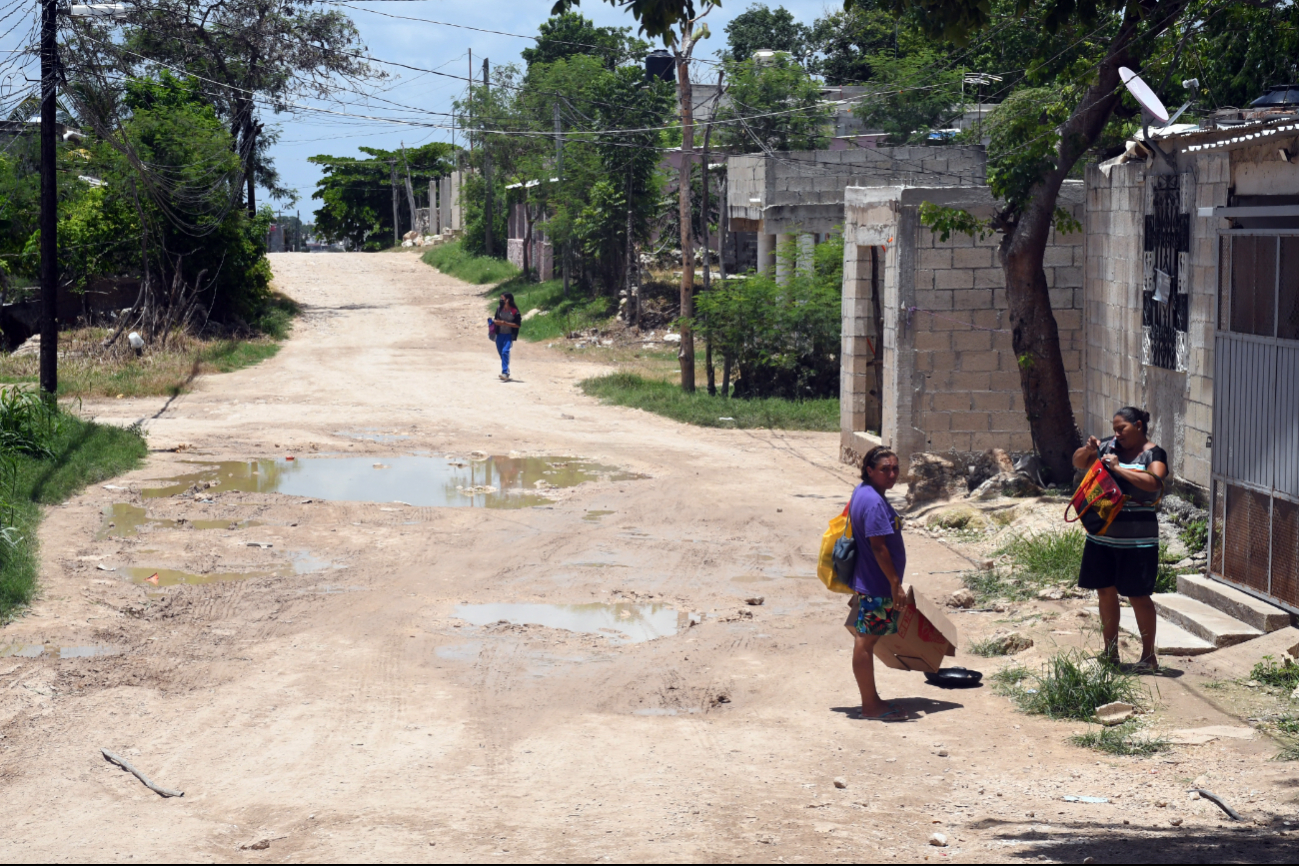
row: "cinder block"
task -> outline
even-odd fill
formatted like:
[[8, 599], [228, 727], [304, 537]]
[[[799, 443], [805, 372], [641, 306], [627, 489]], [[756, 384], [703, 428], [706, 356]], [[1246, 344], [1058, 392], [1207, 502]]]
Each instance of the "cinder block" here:
[[987, 432], [990, 428], [990, 413], [972, 412], [964, 412], [962, 413], [953, 413], [951, 421], [951, 429], [955, 432], [967, 431], [980, 432]]
[[915, 305], [921, 310], [950, 311], [953, 307], [955, 292], [948, 291], [927, 290], [923, 291], [917, 290], [915, 297]]
[[990, 429], [1001, 431], [1017, 431], [1029, 429], [1028, 420], [1022, 412], [1010, 411], [992, 413], [990, 421]]
[[956, 438], [952, 433], [945, 431], [926, 431], [926, 441], [929, 450], [937, 452], [944, 452], [954, 450]]
[[914, 346], [917, 351], [950, 351], [953, 347], [953, 332], [945, 331], [917, 331], [914, 336]]
[[954, 292], [954, 309], [967, 311], [986, 310], [992, 309], [993, 304], [992, 289], [977, 289], [971, 288], [966, 290]]
[[952, 250], [944, 248], [936, 249], [922, 249], [918, 251], [917, 262], [918, 268], [925, 269], [950, 269], [952, 265]]
[[985, 331], [970, 331], [964, 332], [956, 331], [950, 333], [950, 348], [960, 352], [971, 351], [992, 351], [992, 335]]
[[944, 432], [950, 431], [951, 423], [951, 415], [947, 412], [926, 412], [922, 419], [922, 429], [929, 433]]
[[991, 378], [989, 373], [961, 370], [953, 373], [950, 380], [952, 388], [971, 392], [978, 391], [987, 391], [991, 389]]
[[990, 372], [998, 369], [998, 353], [987, 351], [961, 353], [959, 369], [964, 372]]
[[930, 353], [933, 363], [933, 369], [938, 370], [951, 371], [955, 371], [963, 369], [959, 364], [959, 357], [956, 353], [948, 351], [949, 352], [936, 352]]
[[971, 395], [967, 393], [942, 393], [932, 395], [932, 408], [937, 411], [968, 413], [972, 408]]
[[999, 267], [990, 267], [988, 268], [980, 268], [974, 271], [974, 288], [1000, 288], [1004, 286], [1004, 271]]
[[953, 268], [988, 268], [993, 266], [993, 251], [987, 248], [975, 247], [961, 248], [953, 250]]
[[974, 392], [971, 396], [973, 409], [995, 413], [1000, 412], [1006, 412], [1012, 410], [1012, 395], [1005, 392], [991, 391], [987, 392]]
[[935, 288], [942, 289], [972, 289], [974, 285], [974, 274], [972, 270], [965, 269], [957, 270], [939, 270], [935, 272]]

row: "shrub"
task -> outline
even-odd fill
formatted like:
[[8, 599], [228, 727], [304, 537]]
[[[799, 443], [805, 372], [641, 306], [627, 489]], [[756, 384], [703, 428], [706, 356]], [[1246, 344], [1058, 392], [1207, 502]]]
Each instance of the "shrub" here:
[[834, 237], [815, 248], [812, 274], [798, 272], [791, 259], [797, 255], [792, 243], [778, 253], [790, 263], [792, 274], [783, 286], [768, 274], [750, 274], [745, 278], [724, 281], [697, 297], [695, 324], [701, 336], [712, 340], [714, 351], [730, 359], [738, 376], [734, 386], [736, 396], [801, 398], [839, 396], [843, 240]]
[[1089, 656], [1078, 650], [1070, 650], [1050, 657], [1040, 672], [1027, 674], [1013, 689], [1011, 696], [1023, 711], [1059, 719], [1092, 720], [1096, 707], [1117, 701], [1138, 705], [1144, 703], [1147, 694], [1136, 677], [1123, 671], [1106, 658]]
[[1281, 664], [1277, 664], [1274, 658], [1270, 656], [1264, 656], [1260, 662], [1256, 663], [1251, 671], [1251, 679], [1272, 686], [1287, 689], [1293, 689], [1299, 685], [1299, 666], [1287, 658], [1283, 659]]
[[1130, 720], [1122, 724], [1110, 727], [1101, 727], [1070, 737], [1070, 742], [1075, 745], [1100, 751], [1113, 755], [1126, 756], [1144, 756], [1166, 751], [1169, 745], [1164, 738], [1141, 733], [1141, 727], [1135, 722]]
[[1206, 519], [1198, 519], [1190, 521], [1181, 527], [1179, 531], [1180, 538], [1190, 553], [1202, 552], [1208, 545], [1208, 523]]

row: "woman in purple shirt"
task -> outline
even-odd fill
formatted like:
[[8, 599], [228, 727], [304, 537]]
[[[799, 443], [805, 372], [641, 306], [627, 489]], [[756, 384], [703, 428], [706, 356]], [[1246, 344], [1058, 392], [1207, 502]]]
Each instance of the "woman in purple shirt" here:
[[871, 720], [886, 719], [898, 713], [882, 701], [876, 691], [873, 650], [880, 637], [896, 633], [899, 614], [908, 599], [902, 583], [906, 558], [899, 517], [885, 497], [885, 492], [895, 486], [899, 473], [899, 460], [894, 452], [881, 445], [867, 453], [862, 466], [862, 484], [854, 490], [849, 506], [853, 538], [857, 540], [857, 557], [853, 580], [854, 593], [846, 626], [854, 636], [852, 667], [861, 695], [860, 718]]

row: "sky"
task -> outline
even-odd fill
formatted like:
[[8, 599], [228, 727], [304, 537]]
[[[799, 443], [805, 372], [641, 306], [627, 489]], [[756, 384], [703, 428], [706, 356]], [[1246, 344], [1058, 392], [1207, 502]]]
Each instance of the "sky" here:
[[[359, 145], [390, 149], [452, 139], [450, 129], [429, 128], [428, 123], [447, 123], [449, 119], [424, 112], [451, 112], [453, 101], [464, 93], [465, 81], [379, 64], [392, 77], [369, 85], [369, 94], [343, 93], [330, 100], [305, 99], [301, 104], [326, 111], [264, 112], [263, 121], [280, 127], [280, 140], [270, 150], [284, 185], [296, 193], [297, 203], [271, 202], [278, 210], [299, 211], [308, 222], [317, 204], [310, 199], [321, 171], [306, 159], [319, 153], [340, 156], [359, 155]], [[325, 0], [347, 10], [372, 58], [464, 77], [469, 73], [469, 51], [474, 57], [474, 75], [480, 77], [483, 57], [494, 64], [522, 63], [520, 53], [533, 40], [504, 34], [534, 35], [548, 16], [553, 0]], [[21, 50], [37, 36], [38, 0], [0, 0], [0, 119], [39, 81], [39, 65]], [[725, 47], [725, 25], [751, 5], [752, 0], [729, 0], [705, 17], [712, 35], [696, 49], [696, 56], [712, 59]], [[637, 26], [631, 15], [605, 2], [586, 0], [576, 9], [601, 26]], [[807, 25], [833, 8], [841, 8], [841, 0], [777, 0], [766, 5], [786, 8]], [[264, 191], [259, 191], [259, 204], [267, 201]]]
[[[532, 40], [386, 17], [378, 12], [518, 34], [534, 34], [549, 15], [550, 0], [348, 0], [347, 8], [372, 56], [385, 60], [467, 76], [469, 51], [473, 50], [474, 74], [480, 77], [483, 57], [495, 64], [522, 63], [520, 53]], [[281, 139], [271, 152], [285, 184], [298, 193], [297, 208], [308, 222], [316, 205], [311, 199], [320, 171], [305, 160], [315, 154], [358, 155], [358, 146], [394, 149], [403, 142], [409, 146], [435, 141], [451, 141], [450, 131], [301, 113], [270, 118], [282, 126]], [[393, 77], [379, 84], [381, 98], [428, 111], [450, 111], [452, 102], [463, 94], [464, 81], [388, 67]], [[700, 44], [697, 53], [710, 59], [725, 46], [725, 24], [750, 5], [748, 0], [734, 0], [707, 15], [711, 37]], [[601, 26], [636, 26], [630, 15], [604, 2], [585, 0], [577, 10]], [[348, 94], [348, 107], [312, 102], [336, 110], [380, 116], [419, 117], [372, 99], [366, 107], [358, 97]], [[810, 24], [831, 6], [824, 0], [791, 0], [767, 4], [786, 7], [800, 20]]]

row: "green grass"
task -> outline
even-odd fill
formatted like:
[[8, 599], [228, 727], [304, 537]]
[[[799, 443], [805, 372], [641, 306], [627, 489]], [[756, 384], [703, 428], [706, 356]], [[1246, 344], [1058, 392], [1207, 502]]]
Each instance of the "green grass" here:
[[1208, 523], [1206, 519], [1199, 519], [1188, 522], [1179, 529], [1179, 536], [1189, 553], [1196, 553], [1206, 549], [1208, 542]]
[[835, 431], [839, 429], [839, 400], [835, 398], [795, 401], [773, 398], [745, 400], [710, 396], [703, 387], [687, 395], [675, 383], [650, 379], [631, 373], [621, 372], [585, 380], [579, 384], [584, 392], [607, 403], [637, 408], [697, 426], [747, 429], [752, 428]]
[[1101, 727], [1070, 737], [1070, 742], [1078, 746], [1092, 749], [1116, 756], [1146, 756], [1165, 751], [1170, 747], [1166, 739], [1140, 734], [1141, 728], [1133, 719], [1119, 725], [1108, 727]]
[[422, 261], [449, 275], [470, 283], [482, 285], [501, 283], [510, 280], [519, 274], [519, 269], [505, 260], [481, 256], [472, 256], [463, 250], [459, 241], [434, 247], [422, 256]]
[[1274, 658], [1270, 656], [1264, 656], [1260, 662], [1256, 663], [1251, 672], [1250, 678], [1264, 684], [1289, 690], [1299, 686], [1299, 666], [1287, 658], [1283, 659], [1281, 664], [1277, 664]]
[[301, 305], [287, 296], [277, 292], [272, 294], [251, 323], [254, 331], [272, 340], [279, 341], [286, 339], [291, 331], [293, 319], [300, 315], [302, 310]]
[[1032, 644], [1015, 646], [1016, 635], [1006, 635], [995, 635], [986, 639], [972, 642], [967, 651], [973, 655], [988, 658], [1011, 655], [1026, 648]]
[[990, 677], [995, 691], [1000, 694], [1012, 695], [1022, 682], [1031, 675], [1027, 668], [1021, 665], [1012, 665], [996, 672]]
[[1016, 673], [1016, 681], [1002, 683], [1004, 690], [1024, 712], [1059, 719], [1092, 720], [1096, 707], [1119, 700], [1137, 706], [1145, 703], [1148, 695], [1138, 679], [1101, 657], [1090, 656], [1078, 650], [1069, 650], [1049, 658], [1039, 672], [1023, 670], [1023, 674]]
[[267, 340], [223, 340], [212, 344], [201, 350], [198, 357], [201, 365], [211, 367], [215, 372], [224, 373], [234, 372], [256, 364], [276, 355], [281, 347], [279, 343]]
[[1016, 536], [994, 553], [1000, 559], [992, 569], [970, 572], [963, 576], [964, 584], [982, 600], [1004, 598], [1012, 601], [1034, 598], [1039, 590], [1075, 583], [1078, 577], [1086, 534], [1076, 529], [1057, 532], [1044, 532], [1029, 536]]
[[517, 307], [525, 316], [532, 310], [542, 311], [524, 323], [519, 333], [523, 339], [535, 342], [562, 338], [570, 332], [605, 327], [617, 309], [613, 299], [604, 297], [594, 298], [572, 291], [565, 297], [561, 280], [553, 280], [540, 283], [530, 283], [515, 279], [494, 289], [490, 294], [488, 313], [495, 312], [500, 290], [514, 294]]
[[136, 467], [147, 453], [145, 441], [138, 431], [98, 424], [64, 414], [55, 434], [45, 442], [53, 456], [39, 457], [15, 455], [13, 483], [9, 498], [13, 505], [12, 521], [19, 539], [14, 545], [0, 542], [0, 622], [10, 618], [16, 610], [28, 604], [35, 592], [38, 569], [38, 550], [36, 536], [42, 514], [40, 506], [62, 502], [88, 485], [103, 481]]

